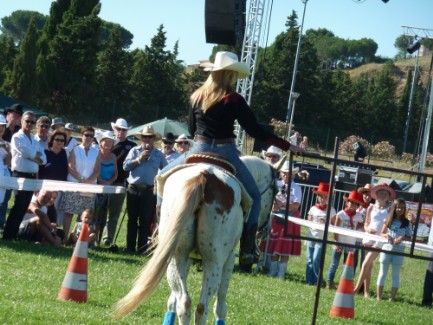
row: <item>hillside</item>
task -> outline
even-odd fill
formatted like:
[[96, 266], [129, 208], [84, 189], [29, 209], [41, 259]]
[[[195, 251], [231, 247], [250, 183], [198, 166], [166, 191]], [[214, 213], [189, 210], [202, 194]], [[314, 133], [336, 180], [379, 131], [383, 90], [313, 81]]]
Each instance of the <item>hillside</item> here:
[[[398, 83], [398, 96], [404, 88], [406, 84], [407, 80], [407, 74], [409, 68], [413, 69], [416, 61], [416, 57], [408, 59], [398, 60], [395, 64], [396, 68], [394, 72], [394, 76]], [[348, 71], [352, 79], [356, 79], [360, 76], [365, 73], [370, 76], [374, 76], [382, 71], [384, 64], [370, 63]], [[419, 65], [423, 84], [427, 84], [428, 72], [430, 67], [430, 63], [431, 59], [430, 56], [419, 57]]]

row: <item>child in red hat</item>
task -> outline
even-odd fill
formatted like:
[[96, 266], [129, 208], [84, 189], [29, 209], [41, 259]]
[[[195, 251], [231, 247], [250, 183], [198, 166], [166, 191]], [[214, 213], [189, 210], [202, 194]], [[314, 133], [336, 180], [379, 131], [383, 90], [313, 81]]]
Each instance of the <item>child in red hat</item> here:
[[[355, 190], [350, 193], [348, 197], [344, 196], [343, 199], [345, 202], [345, 208], [337, 213], [334, 225], [340, 227], [353, 230], [357, 230], [359, 224], [363, 224], [363, 217], [357, 210], [363, 203], [363, 194]], [[356, 237], [346, 236], [335, 233], [334, 235], [335, 241], [340, 243], [343, 245], [334, 245], [333, 248], [331, 264], [329, 266], [326, 289], [334, 289], [334, 282], [335, 274], [338, 268], [342, 253], [344, 252], [344, 259], [345, 261], [350, 251], [355, 252], [355, 248], [344, 246], [344, 244], [356, 245]], [[357, 255], [353, 264], [357, 266]]]
[[[322, 243], [314, 241], [306, 241], [307, 251], [306, 278], [307, 284], [313, 285], [317, 284], [319, 271], [322, 248]], [[326, 220], [327, 205], [329, 193], [330, 184], [326, 183], [320, 182], [317, 189], [312, 190], [317, 196], [317, 203], [311, 207], [308, 213], [308, 220], [317, 223], [325, 224]], [[323, 231], [311, 227], [306, 237], [317, 239], [323, 239]], [[330, 215], [331, 219], [335, 218], [336, 213], [335, 209], [331, 206]]]

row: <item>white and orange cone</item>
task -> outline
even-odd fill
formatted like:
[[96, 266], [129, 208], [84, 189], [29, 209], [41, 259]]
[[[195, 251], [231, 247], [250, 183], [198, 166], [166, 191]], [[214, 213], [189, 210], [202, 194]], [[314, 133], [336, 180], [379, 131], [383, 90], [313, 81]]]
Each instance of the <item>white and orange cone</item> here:
[[89, 234], [88, 225], [84, 223], [79, 237], [73, 252], [73, 254], [70, 262], [58, 296], [58, 300], [69, 300], [82, 303], [87, 301], [87, 289], [88, 281], [87, 283], [88, 265], [88, 238]]
[[330, 316], [337, 317], [347, 318], [354, 319], [354, 293], [353, 295], [354, 287], [354, 252], [349, 252], [342, 276], [340, 280], [334, 300], [330, 312]]

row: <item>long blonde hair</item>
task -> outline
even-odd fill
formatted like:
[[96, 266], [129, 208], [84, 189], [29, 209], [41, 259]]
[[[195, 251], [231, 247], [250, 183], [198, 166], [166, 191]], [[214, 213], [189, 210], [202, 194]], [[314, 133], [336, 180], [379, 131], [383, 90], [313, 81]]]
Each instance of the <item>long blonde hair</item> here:
[[201, 101], [201, 109], [205, 112], [211, 107], [218, 102], [225, 96], [232, 91], [232, 86], [234, 82], [238, 79], [238, 72], [229, 70], [220, 70], [211, 72], [205, 83], [191, 95], [190, 100], [192, 107], [197, 107]]

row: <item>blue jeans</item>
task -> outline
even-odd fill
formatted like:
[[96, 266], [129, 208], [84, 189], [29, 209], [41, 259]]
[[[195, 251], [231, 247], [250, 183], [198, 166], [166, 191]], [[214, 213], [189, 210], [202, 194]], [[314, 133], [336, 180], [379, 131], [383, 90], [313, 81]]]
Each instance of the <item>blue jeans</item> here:
[[[247, 168], [241, 160], [240, 160], [236, 145], [234, 144], [210, 144], [198, 141], [197, 140], [191, 150], [180, 156], [160, 171], [160, 174], [164, 173], [179, 165], [184, 164], [187, 156], [193, 153], [200, 152], [212, 152], [222, 156], [228, 160], [236, 169], [236, 176], [243, 185], [253, 201], [247, 225], [249, 229], [257, 224], [259, 215], [261, 208], [261, 198], [259, 190], [254, 179]], [[158, 206], [162, 202], [162, 198], [158, 198]]]
[[[307, 284], [316, 285], [318, 278], [321, 258], [322, 248], [322, 244], [317, 242], [306, 241], [307, 250], [306, 279]], [[323, 282], [323, 278], [321, 281]]]
[[[327, 281], [328, 282], [334, 281], [336, 271], [337, 271], [341, 257], [341, 256], [344, 251], [344, 262], [346, 262], [347, 257], [350, 250], [346, 249], [343, 249], [343, 251], [337, 252], [334, 247], [332, 253], [332, 257], [328, 272]], [[355, 274], [358, 256], [358, 255], [355, 250], [354, 259], [354, 272]]]
[[1, 204], [0, 202], [0, 227], [4, 227], [6, 220], [6, 214], [8, 206], [8, 203], [11, 197], [12, 191], [11, 189], [6, 189], [5, 193], [4, 200]]

